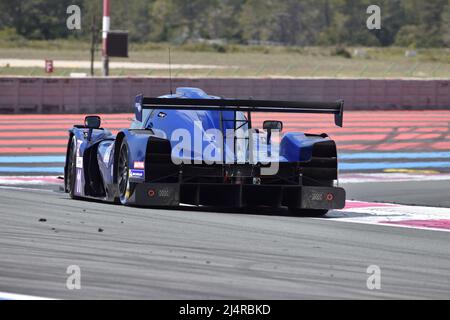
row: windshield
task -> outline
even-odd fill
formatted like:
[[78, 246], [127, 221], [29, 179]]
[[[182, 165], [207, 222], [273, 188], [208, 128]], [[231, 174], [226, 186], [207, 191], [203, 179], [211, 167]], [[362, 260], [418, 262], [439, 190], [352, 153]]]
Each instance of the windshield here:
[[130, 129], [144, 129], [145, 124], [146, 124], [149, 117], [154, 110], [155, 109], [144, 109], [142, 112], [142, 116], [143, 122], [136, 120], [136, 118], [134, 117], [130, 125]]

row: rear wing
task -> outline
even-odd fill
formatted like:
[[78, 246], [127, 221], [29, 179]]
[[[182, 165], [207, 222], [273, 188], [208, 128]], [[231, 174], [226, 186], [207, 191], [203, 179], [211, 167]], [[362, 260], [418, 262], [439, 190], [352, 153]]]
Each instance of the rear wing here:
[[222, 99], [196, 99], [174, 98], [148, 98], [138, 94], [135, 101], [136, 119], [142, 122], [142, 109], [149, 109], [178, 110], [203, 110], [226, 111], [257, 112], [295, 113], [306, 113], [329, 114], [334, 114], [335, 124], [341, 127], [343, 126], [343, 121], [344, 101], [340, 100], [335, 102], [306, 102], [284, 101], [258, 100]]

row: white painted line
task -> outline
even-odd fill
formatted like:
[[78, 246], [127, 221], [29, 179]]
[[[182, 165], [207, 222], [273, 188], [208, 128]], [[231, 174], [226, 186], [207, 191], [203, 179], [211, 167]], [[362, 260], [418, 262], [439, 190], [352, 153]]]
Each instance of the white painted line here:
[[375, 203], [352, 201], [348, 201], [348, 205], [346, 209], [330, 211], [324, 219], [345, 222], [379, 225], [427, 230], [450, 232], [450, 208], [427, 207], [419, 206], [411, 206], [382, 203]]
[[0, 189], [9, 190], [13, 190], [30, 191], [35, 191], [49, 193], [55, 193], [55, 191], [54, 190], [44, 189], [32, 188], [28, 187], [24, 187], [6, 186], [0, 186]]
[[0, 176], [0, 185], [39, 185], [58, 184], [62, 184], [64, 181], [56, 176]]
[[35, 296], [25, 295], [9, 293], [4, 292], [0, 292], [0, 300], [56, 300], [54, 299], [48, 298]]
[[450, 174], [419, 174], [397, 173], [368, 173], [366, 174], [363, 173], [359, 174], [341, 174], [339, 180], [341, 184], [367, 183], [370, 182], [396, 182], [419, 181], [450, 181]]
[[450, 232], [450, 230], [443, 229], [439, 228], [427, 227], [413, 226], [397, 224], [381, 223], [371, 223], [364, 221], [362, 221], [339, 219], [334, 220], [341, 223], [348, 223], [365, 224], [369, 224], [374, 225], [391, 227], [395, 228], [416, 229], [430, 231]]

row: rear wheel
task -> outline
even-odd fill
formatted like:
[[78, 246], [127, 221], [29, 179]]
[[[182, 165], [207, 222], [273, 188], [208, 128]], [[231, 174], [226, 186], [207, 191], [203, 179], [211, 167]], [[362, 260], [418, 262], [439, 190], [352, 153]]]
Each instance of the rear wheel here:
[[289, 208], [289, 213], [290, 211], [291, 215], [302, 217], [320, 217], [325, 216], [328, 212], [328, 210], [323, 210], [305, 209], [293, 208]]
[[132, 193], [134, 188], [134, 184], [129, 182], [129, 171], [128, 150], [128, 146], [124, 140], [121, 146], [118, 159], [117, 172], [117, 178], [120, 202], [125, 205], [128, 204], [128, 201]]

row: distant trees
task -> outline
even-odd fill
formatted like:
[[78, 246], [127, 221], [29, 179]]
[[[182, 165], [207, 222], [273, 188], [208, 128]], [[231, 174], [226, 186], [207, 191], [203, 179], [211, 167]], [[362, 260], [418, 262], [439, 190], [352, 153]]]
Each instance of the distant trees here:
[[20, 1], [0, 0], [0, 29], [7, 27], [13, 28], [19, 35], [29, 38], [38, 39], [50, 39], [67, 37], [69, 33], [66, 26], [66, 10], [68, 6], [72, 4], [72, 0], [24, 0]]
[[437, 46], [443, 46], [446, 41], [446, 32], [448, 35], [449, 29], [449, 19], [450, 1], [446, 0], [433, 0], [432, 2], [417, 0], [412, 0], [408, 1], [404, 1], [403, 8], [405, 13], [404, 18], [404, 24], [399, 29], [399, 35], [395, 42], [397, 45], [411, 45], [424, 47]]
[[[221, 39], [236, 43], [270, 42], [288, 45], [353, 45], [386, 46], [395, 45], [425, 47], [450, 46], [450, 0], [376, 0], [382, 11], [382, 30], [368, 30], [366, 26], [367, 15], [366, 10], [369, 5], [374, 4], [372, 0], [111, 0], [111, 25], [113, 29], [129, 29], [131, 42], [161, 41], [179, 43], [202, 39]], [[92, 15], [97, 13], [99, 17], [95, 21], [101, 22], [101, 0], [24, 0], [18, 1], [0, 0], [0, 30], [13, 30], [17, 35], [30, 39], [49, 39], [79, 37], [88, 37], [91, 28]], [[65, 22], [67, 5], [76, 4], [82, 8], [82, 30], [77, 32], [67, 30]]]

